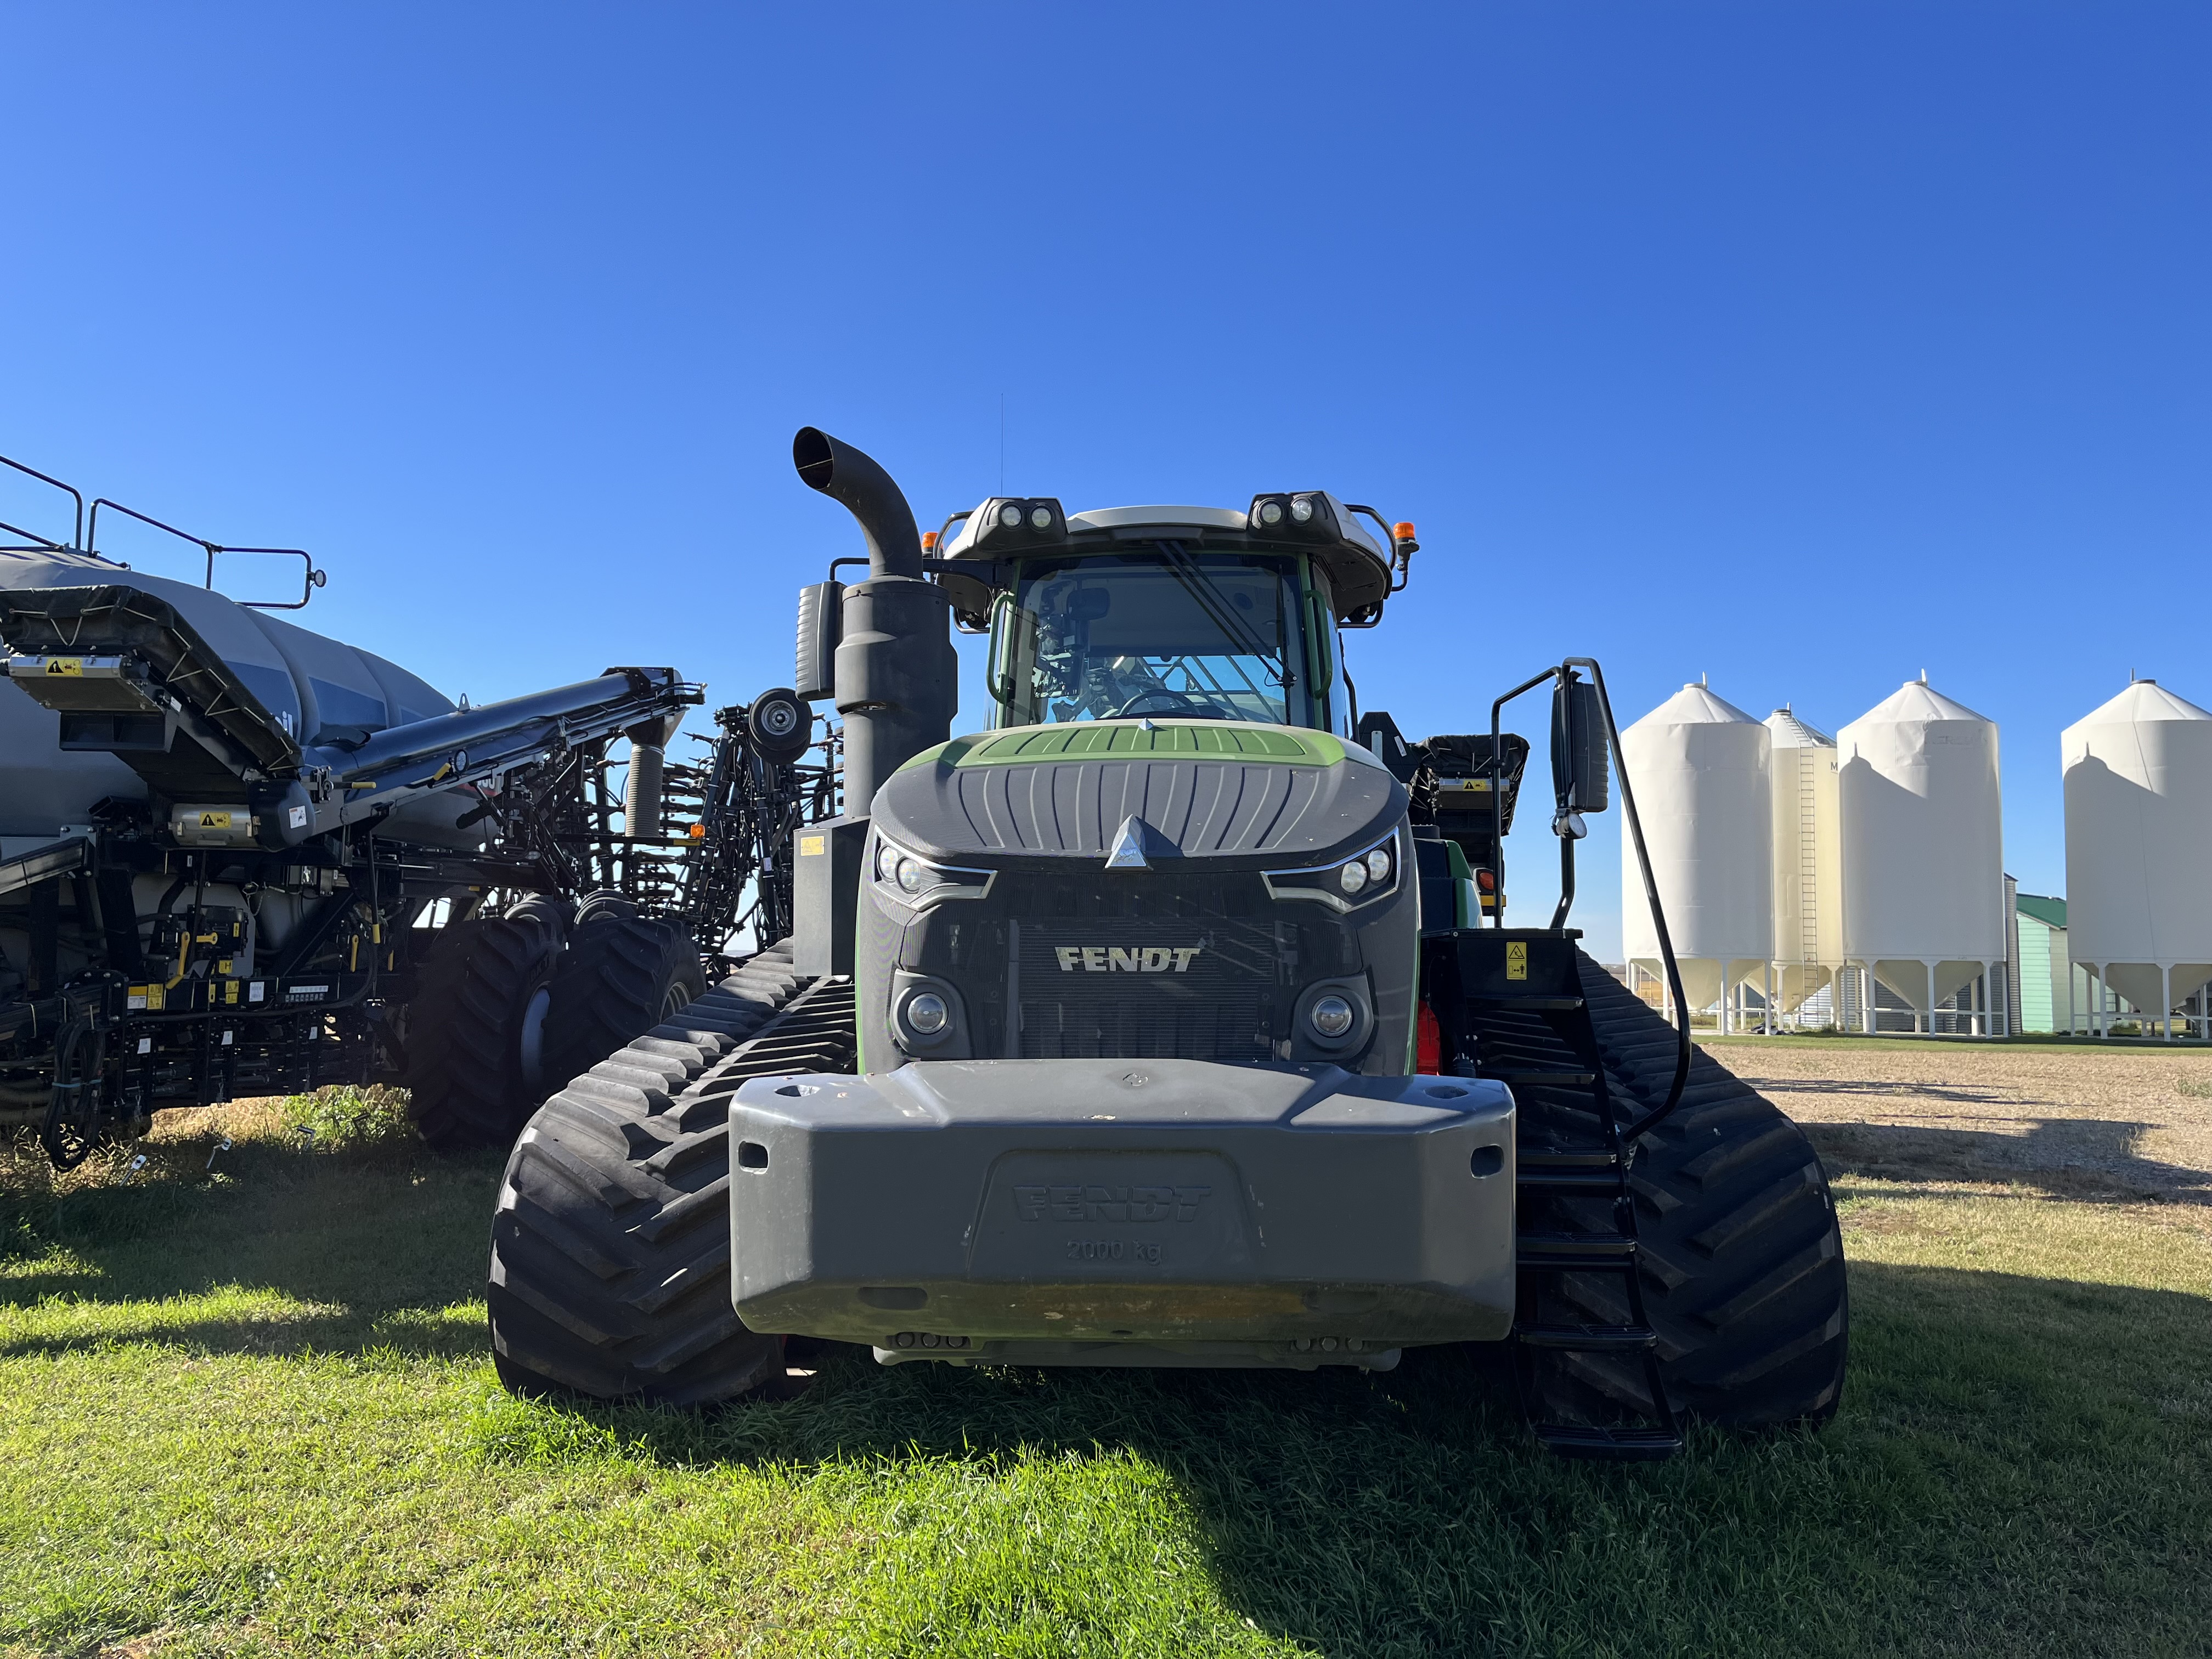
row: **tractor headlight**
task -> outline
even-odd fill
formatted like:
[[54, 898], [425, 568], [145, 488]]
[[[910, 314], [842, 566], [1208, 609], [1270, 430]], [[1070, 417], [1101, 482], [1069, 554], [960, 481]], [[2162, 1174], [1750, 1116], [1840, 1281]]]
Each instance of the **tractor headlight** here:
[[1010, 503], [1001, 508], [998, 516], [1000, 524], [1009, 529], [1018, 527], [1023, 520], [1023, 512], [1018, 505]]
[[1283, 508], [1279, 501], [1269, 501], [1261, 505], [1259, 515], [1262, 523], [1271, 526], [1279, 523], [1283, 516]]
[[1342, 911], [1371, 904], [1396, 892], [1401, 885], [1401, 858], [1395, 831], [1347, 860], [1323, 866], [1295, 870], [1263, 872], [1262, 879], [1272, 898], [1315, 900]]
[[1314, 508], [1311, 498], [1301, 496], [1293, 499], [1290, 507], [1290, 515], [1294, 522], [1303, 525], [1310, 522], [1313, 516]]
[[966, 1049], [965, 1023], [958, 991], [941, 981], [899, 970], [894, 973], [890, 1000], [890, 1034], [896, 1044], [909, 1054], [957, 1057]]
[[1370, 1040], [1376, 1030], [1370, 991], [1364, 980], [1344, 978], [1322, 981], [1308, 987], [1298, 1003], [1297, 1017], [1302, 1048], [1340, 1056], [1358, 1049]]
[[924, 908], [943, 900], [981, 898], [988, 893], [997, 872], [993, 871], [940, 865], [908, 851], [888, 839], [878, 836], [872, 866], [876, 889], [891, 901], [909, 908]]
[[1357, 1016], [1352, 1003], [1341, 994], [1332, 993], [1318, 998], [1310, 1009], [1309, 1018], [1316, 1032], [1322, 1036], [1332, 1040], [1340, 1038], [1351, 1030]]
[[1030, 524], [1037, 530], [1049, 529], [1053, 521], [1053, 514], [1048, 507], [1037, 507], [1030, 511]]

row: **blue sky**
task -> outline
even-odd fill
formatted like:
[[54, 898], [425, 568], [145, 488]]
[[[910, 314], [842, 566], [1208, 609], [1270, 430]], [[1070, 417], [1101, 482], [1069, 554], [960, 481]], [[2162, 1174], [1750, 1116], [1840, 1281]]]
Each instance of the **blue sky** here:
[[[0, 6], [10, 254], [0, 265], [0, 450], [220, 540], [307, 545], [331, 574], [306, 618], [482, 701], [634, 661], [672, 662], [731, 701], [789, 678], [793, 589], [858, 541], [843, 514], [793, 479], [789, 434], [817, 422], [890, 465], [927, 523], [997, 489], [1004, 486], [1085, 507], [1323, 486], [1420, 525], [1413, 588], [1353, 659], [1362, 697], [1415, 733], [1482, 726], [1494, 691], [1569, 651], [1603, 659], [1626, 719], [1697, 675], [1754, 714], [1785, 701], [1830, 731], [1920, 672], [2002, 726], [2008, 864], [2030, 891], [2061, 890], [2057, 731], [2141, 672], [2212, 704], [2203, 621], [2212, 467], [2212, 15], [2197, 7], [1923, 3], [1395, 7]], [[1615, 823], [1587, 855], [1584, 909], [1601, 951], [1617, 941]], [[1549, 842], [1533, 823], [1516, 868], [1549, 871]]]

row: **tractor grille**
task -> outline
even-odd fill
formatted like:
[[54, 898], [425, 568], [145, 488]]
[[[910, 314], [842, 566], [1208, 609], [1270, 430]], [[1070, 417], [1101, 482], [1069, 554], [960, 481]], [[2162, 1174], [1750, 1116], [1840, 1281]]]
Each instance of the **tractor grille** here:
[[1099, 880], [1086, 871], [1087, 883], [1040, 878], [1008, 894], [1010, 919], [1018, 933], [1019, 1031], [1017, 1052], [1024, 1058], [1186, 1058], [1248, 1062], [1269, 1059], [1285, 1033], [1300, 972], [1302, 927], [1268, 899], [1256, 876], [1147, 872]]

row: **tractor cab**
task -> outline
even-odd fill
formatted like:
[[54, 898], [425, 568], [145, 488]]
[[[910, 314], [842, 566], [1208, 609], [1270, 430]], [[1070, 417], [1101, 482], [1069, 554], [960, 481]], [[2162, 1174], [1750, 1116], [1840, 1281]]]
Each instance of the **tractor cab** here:
[[1337, 629], [1374, 625], [1416, 548], [1411, 524], [1389, 526], [1370, 507], [1345, 505], [1323, 491], [1256, 496], [1248, 510], [1183, 506], [1135, 507], [1066, 515], [1056, 499], [994, 499], [948, 523], [959, 525], [931, 566], [964, 627], [991, 635], [987, 675], [994, 729], [1110, 720], [1240, 721], [1352, 734], [1352, 709], [1336, 654]]

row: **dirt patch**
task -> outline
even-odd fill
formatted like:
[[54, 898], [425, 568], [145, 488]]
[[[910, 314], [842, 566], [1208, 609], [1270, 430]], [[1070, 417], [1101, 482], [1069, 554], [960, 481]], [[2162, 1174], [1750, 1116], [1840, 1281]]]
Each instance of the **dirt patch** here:
[[2055, 1197], [2108, 1202], [2212, 1206], [2212, 1054], [1927, 1044], [1910, 1048], [1857, 1049], [1840, 1039], [1833, 1048], [1766, 1046], [1754, 1042], [1714, 1044], [1713, 1054], [1806, 1127], [1832, 1175], [1855, 1174], [1896, 1182], [2033, 1184]]

